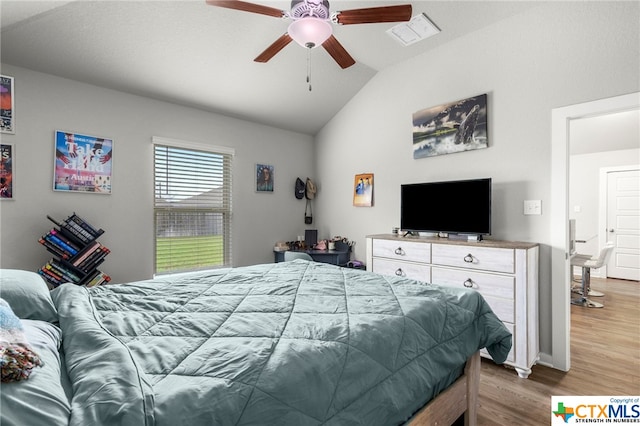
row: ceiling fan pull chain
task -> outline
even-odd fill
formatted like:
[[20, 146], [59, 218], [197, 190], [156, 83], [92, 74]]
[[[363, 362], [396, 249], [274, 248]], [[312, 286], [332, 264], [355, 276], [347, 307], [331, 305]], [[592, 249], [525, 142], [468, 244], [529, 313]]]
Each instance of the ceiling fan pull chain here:
[[311, 60], [310, 55], [311, 57], [311, 49], [309, 46], [307, 49], [307, 79], [308, 87], [309, 91], [312, 91], [311, 80]]

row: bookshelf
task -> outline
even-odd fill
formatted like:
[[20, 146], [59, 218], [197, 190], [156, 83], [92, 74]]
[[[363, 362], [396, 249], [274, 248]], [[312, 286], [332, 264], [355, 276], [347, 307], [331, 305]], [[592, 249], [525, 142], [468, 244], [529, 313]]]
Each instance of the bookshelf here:
[[54, 257], [37, 271], [45, 280], [51, 289], [68, 282], [89, 287], [96, 286], [110, 281], [110, 277], [96, 268], [104, 261], [110, 250], [96, 240], [105, 232], [101, 229], [97, 229], [74, 213], [63, 221], [59, 222], [48, 215], [47, 218], [56, 225], [45, 235], [38, 240]]

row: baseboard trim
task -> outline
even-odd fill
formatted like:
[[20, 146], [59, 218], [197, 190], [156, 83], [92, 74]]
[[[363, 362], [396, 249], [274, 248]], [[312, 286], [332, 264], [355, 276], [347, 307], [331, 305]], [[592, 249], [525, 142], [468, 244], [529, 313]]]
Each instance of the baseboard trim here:
[[553, 359], [551, 355], [549, 354], [544, 353], [540, 353], [539, 359], [537, 362], [537, 364], [551, 368], [558, 369], [553, 364]]

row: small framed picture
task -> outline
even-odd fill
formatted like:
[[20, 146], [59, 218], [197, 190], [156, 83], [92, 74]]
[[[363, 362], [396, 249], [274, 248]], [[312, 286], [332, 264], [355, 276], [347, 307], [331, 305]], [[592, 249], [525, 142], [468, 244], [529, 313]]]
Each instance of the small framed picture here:
[[112, 139], [60, 131], [55, 132], [54, 191], [111, 194], [112, 164], [113, 143]]
[[355, 175], [354, 184], [353, 206], [371, 207], [373, 204], [373, 188], [374, 182], [373, 177], [375, 176], [371, 173], [367, 173], [363, 174], [359, 174]]
[[14, 78], [8, 76], [0, 75], [0, 132], [14, 134], [15, 132], [14, 84]]
[[14, 158], [15, 154], [13, 145], [7, 144], [0, 144], [0, 200], [14, 199], [14, 187], [13, 183], [14, 171]]
[[270, 165], [260, 164], [256, 164], [256, 192], [273, 192], [274, 188], [274, 166]]

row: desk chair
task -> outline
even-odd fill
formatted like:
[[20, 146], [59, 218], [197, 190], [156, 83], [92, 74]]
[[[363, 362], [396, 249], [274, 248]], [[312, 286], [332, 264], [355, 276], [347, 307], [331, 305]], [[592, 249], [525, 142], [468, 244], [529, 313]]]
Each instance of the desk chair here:
[[581, 290], [581, 296], [572, 300], [571, 304], [587, 307], [593, 307], [600, 308], [604, 306], [602, 303], [594, 302], [586, 297], [592, 295], [590, 291], [590, 273], [591, 269], [596, 269], [606, 265], [610, 258], [615, 245], [611, 242], [608, 242], [601, 250], [598, 256], [581, 255], [577, 254], [571, 258], [571, 267], [577, 266], [582, 268]]
[[310, 254], [304, 252], [286, 251], [284, 254], [284, 261], [290, 261], [296, 259], [301, 259], [310, 261], [314, 261]]

